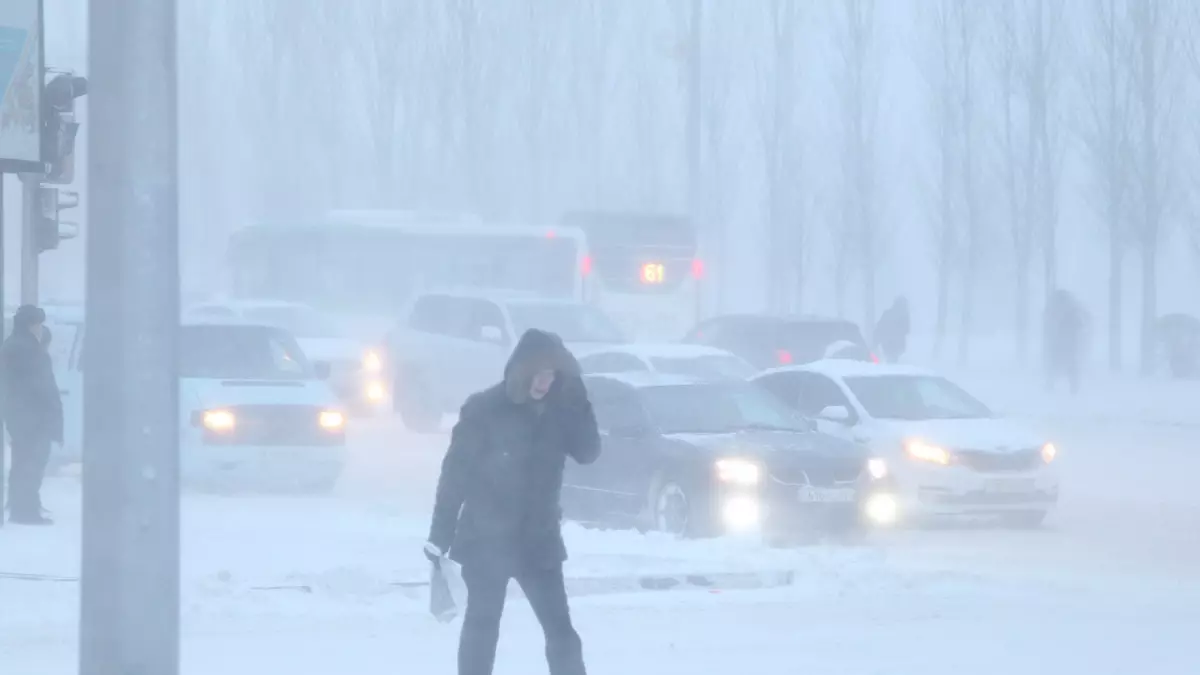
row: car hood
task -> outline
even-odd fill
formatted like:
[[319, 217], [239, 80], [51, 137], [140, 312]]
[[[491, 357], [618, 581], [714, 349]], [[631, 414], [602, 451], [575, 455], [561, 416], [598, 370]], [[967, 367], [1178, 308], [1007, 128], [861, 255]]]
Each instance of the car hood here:
[[800, 432], [753, 430], [745, 430], [731, 433], [678, 433], [664, 434], [664, 438], [711, 452], [715, 455], [735, 455], [767, 459], [771, 457], [788, 453], [803, 453], [809, 456], [817, 455], [842, 458], [849, 457], [865, 457], [865, 450], [851, 442], [818, 432]]
[[292, 405], [336, 406], [336, 399], [325, 383], [317, 380], [283, 381], [265, 380], [230, 380], [183, 378], [180, 382], [180, 403], [193, 409], [203, 409], [242, 405]]
[[614, 345], [625, 344], [617, 342], [592, 342], [565, 342], [564, 344], [573, 355], [579, 358], [594, 352], [605, 350], [613, 347]]
[[363, 357], [363, 349], [358, 341], [342, 338], [297, 338], [297, 342], [310, 361], [342, 361], [351, 360], [358, 361]]
[[999, 418], [983, 418], [979, 419], [957, 419], [910, 421], [883, 421], [880, 425], [899, 439], [916, 438], [948, 448], [994, 452], [1013, 452], [1039, 446], [1047, 440], [1034, 432], [1010, 420]]

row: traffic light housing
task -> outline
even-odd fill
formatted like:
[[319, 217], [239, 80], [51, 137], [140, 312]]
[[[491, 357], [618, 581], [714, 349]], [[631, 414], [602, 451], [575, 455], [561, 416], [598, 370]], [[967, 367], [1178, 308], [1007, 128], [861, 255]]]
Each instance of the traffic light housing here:
[[66, 191], [58, 188], [41, 186], [38, 190], [38, 207], [34, 215], [34, 235], [37, 253], [57, 249], [61, 240], [74, 238], [78, 235], [79, 227], [75, 222], [61, 220], [61, 212], [80, 206], [78, 192]]
[[57, 73], [45, 86], [43, 92], [43, 156], [46, 160], [47, 172], [43, 182], [54, 184], [68, 184], [73, 183], [75, 143], [79, 127], [75, 113], [75, 100], [87, 94], [88, 80], [67, 71]]

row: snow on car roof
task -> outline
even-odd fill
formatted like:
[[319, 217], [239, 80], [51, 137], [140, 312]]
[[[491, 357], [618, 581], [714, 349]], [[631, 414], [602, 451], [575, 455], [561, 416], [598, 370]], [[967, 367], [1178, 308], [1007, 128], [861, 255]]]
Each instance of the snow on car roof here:
[[920, 367], [898, 364], [878, 364], [870, 362], [847, 359], [827, 359], [804, 364], [780, 367], [766, 370], [755, 377], [762, 377], [772, 373], [789, 372], [815, 372], [834, 378], [857, 377], [901, 376], [925, 376], [934, 375], [932, 371]]
[[637, 371], [633, 372], [594, 374], [589, 374], [584, 376], [585, 381], [604, 379], [615, 381], [636, 388], [643, 388], [661, 386], [680, 386], [707, 383], [704, 379], [681, 375], [653, 373], [646, 371]]
[[264, 298], [260, 299], [223, 299], [197, 303], [184, 310], [188, 312], [211, 307], [221, 307], [236, 310], [275, 308], [300, 308], [309, 309], [308, 305], [298, 302], [284, 300]]
[[693, 358], [707, 356], [726, 356], [739, 358], [725, 350], [709, 346], [678, 343], [632, 343], [623, 345], [607, 346], [589, 351], [584, 355], [589, 357], [600, 354], [615, 353], [626, 354], [640, 358]]

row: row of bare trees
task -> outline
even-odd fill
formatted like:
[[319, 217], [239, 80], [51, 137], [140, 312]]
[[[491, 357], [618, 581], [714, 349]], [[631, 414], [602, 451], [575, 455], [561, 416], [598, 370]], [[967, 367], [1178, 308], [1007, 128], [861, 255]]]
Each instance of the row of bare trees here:
[[[765, 305], [784, 311], [820, 305], [818, 287], [829, 287], [831, 309], [873, 324], [885, 280], [899, 278], [894, 250], [913, 239], [927, 239], [931, 294], [916, 300], [931, 311], [939, 344], [954, 335], [962, 359], [988, 319], [978, 309], [994, 300], [997, 274], [1005, 278], [1017, 354], [1032, 352], [1043, 301], [1059, 284], [1060, 264], [1080, 248], [1062, 225], [1087, 220], [1107, 243], [1110, 286], [1106, 330], [1112, 367], [1121, 365], [1124, 287], [1138, 282], [1142, 365], [1150, 367], [1160, 248], [1200, 202], [1200, 115], [1195, 114], [1200, 86], [1200, 50], [1188, 28], [1200, 25], [1200, 10], [1182, 0], [914, 0], [908, 2], [779, 0], [745, 4], [726, 0], [666, 0], [625, 4], [603, 0], [359, 0], [346, 7], [318, 0], [184, 1], [184, 107], [185, 219], [197, 219], [195, 247], [214, 246], [235, 223], [341, 206], [445, 208], [508, 219], [547, 220], [563, 209], [595, 207], [696, 211], [713, 254], [724, 256], [734, 235], [758, 238]], [[897, 123], [896, 90], [912, 91], [923, 104]], [[906, 206], [896, 193], [922, 193], [926, 208]], [[919, 141], [898, 145], [894, 129], [903, 128]], [[1141, 277], [1127, 278], [1126, 266], [1137, 261]]]

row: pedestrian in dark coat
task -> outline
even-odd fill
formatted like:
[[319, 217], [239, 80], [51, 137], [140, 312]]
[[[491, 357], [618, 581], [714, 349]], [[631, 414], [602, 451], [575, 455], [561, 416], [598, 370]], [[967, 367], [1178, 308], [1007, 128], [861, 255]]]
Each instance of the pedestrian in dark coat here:
[[43, 342], [45, 314], [41, 308], [28, 305], [19, 308], [14, 316], [12, 333], [0, 348], [0, 373], [4, 418], [11, 442], [12, 463], [9, 478], [9, 506], [12, 523], [43, 525], [52, 524], [42, 513], [40, 490], [53, 443], [61, 443], [63, 435], [63, 412], [61, 399], [48, 350]]
[[1053, 389], [1058, 379], [1065, 379], [1072, 393], [1076, 393], [1080, 384], [1087, 325], [1087, 314], [1080, 302], [1068, 291], [1060, 289], [1054, 292], [1047, 303], [1043, 323], [1043, 355], [1048, 388]]
[[445, 554], [461, 565], [468, 598], [458, 652], [458, 675], [491, 675], [509, 579], [516, 578], [544, 630], [546, 655], [551, 675], [585, 675], [581, 641], [569, 616], [563, 569], [567, 554], [561, 532], [561, 492], [566, 458], [582, 464], [594, 463], [600, 452], [600, 440], [594, 414], [581, 378], [578, 363], [556, 335], [531, 329], [520, 338], [506, 366], [502, 383], [470, 396], [462, 408], [441, 471], [426, 555], [437, 563]]
[[906, 298], [900, 295], [893, 303], [880, 317], [875, 327], [874, 336], [875, 345], [882, 353], [883, 358], [890, 363], [896, 363], [906, 351], [907, 341], [910, 331], [910, 321], [909, 306]]

